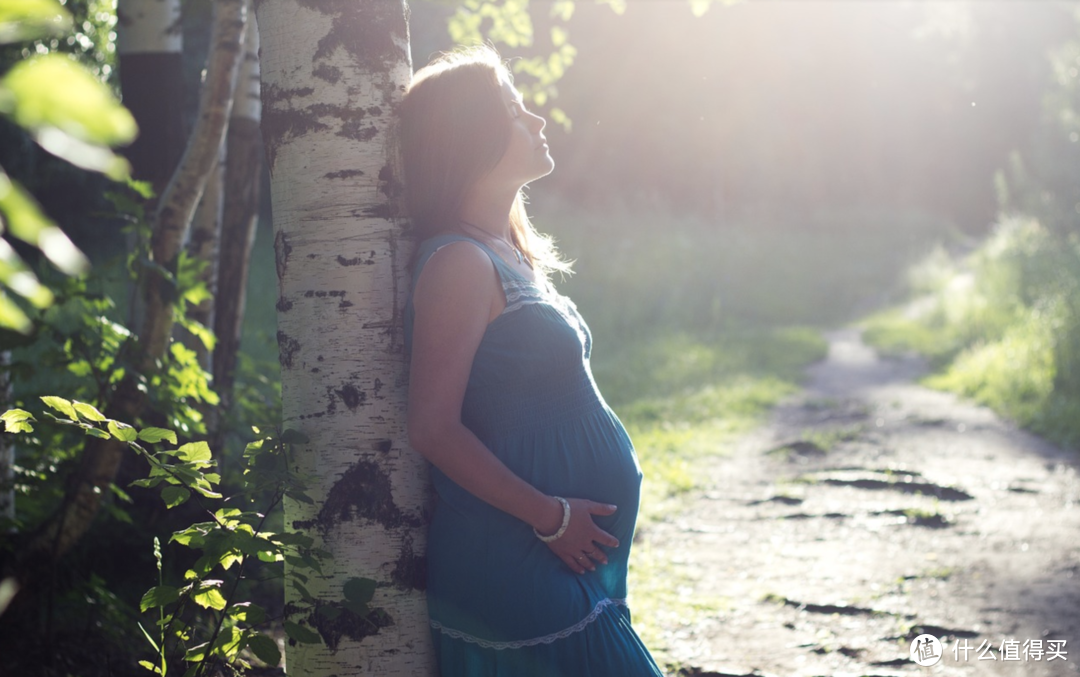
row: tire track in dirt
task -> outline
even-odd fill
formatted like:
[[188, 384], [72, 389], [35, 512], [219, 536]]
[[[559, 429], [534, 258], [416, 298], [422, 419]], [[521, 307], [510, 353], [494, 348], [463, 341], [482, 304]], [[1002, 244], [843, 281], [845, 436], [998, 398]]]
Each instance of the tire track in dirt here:
[[[807, 389], [775, 411], [770, 422], [699, 471], [708, 475], [702, 490], [677, 517], [651, 527], [644, 536], [680, 575], [695, 581], [695, 595], [720, 602], [707, 621], [669, 629], [666, 651], [681, 664], [680, 675], [998, 675], [1042, 677], [1080, 674], [1080, 481], [1077, 452], [1065, 452], [1003, 421], [986, 409], [913, 384], [924, 368], [917, 359], [881, 360], [849, 329], [831, 334], [829, 358], [810, 368]], [[910, 641], [923, 632], [942, 638], [942, 660], [933, 667], [920, 667], [909, 659]], [[1052, 647], [1065, 649], [1065, 659], [1047, 660]], [[1034, 639], [1042, 642], [1042, 659], [1034, 659]]]

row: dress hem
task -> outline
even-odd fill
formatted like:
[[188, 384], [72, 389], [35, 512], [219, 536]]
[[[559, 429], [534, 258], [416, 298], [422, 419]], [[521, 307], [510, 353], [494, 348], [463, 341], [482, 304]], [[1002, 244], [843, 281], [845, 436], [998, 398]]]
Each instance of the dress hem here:
[[507, 642], [495, 642], [482, 639], [454, 629], [448, 628], [437, 621], [431, 620], [430, 627], [452, 638], [479, 645], [484, 648], [499, 650], [508, 649], [514, 649], [543, 644], [550, 644], [558, 640], [566, 638], [575, 633], [582, 631], [587, 626], [598, 618], [605, 608], [612, 605], [627, 606], [626, 599], [607, 598], [600, 601], [586, 617], [572, 626], [558, 632], [531, 639]]

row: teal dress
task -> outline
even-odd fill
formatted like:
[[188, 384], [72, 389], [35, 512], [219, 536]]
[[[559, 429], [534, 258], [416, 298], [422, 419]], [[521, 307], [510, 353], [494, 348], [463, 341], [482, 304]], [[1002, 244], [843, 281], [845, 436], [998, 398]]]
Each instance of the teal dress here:
[[[598, 526], [618, 538], [619, 548], [605, 548], [609, 563], [580, 575], [572, 571], [536, 536], [529, 525], [473, 496], [434, 467], [431, 476], [438, 497], [429, 530], [427, 596], [433, 640], [442, 677], [659, 677], [663, 674], [631, 626], [627, 600], [627, 566], [639, 502], [641, 472], [629, 435], [598, 392], [589, 365], [592, 336], [573, 304], [545, 282], [533, 283], [516, 272], [482, 242], [461, 235], [443, 235], [422, 242], [413, 279], [414, 284], [427, 260], [442, 246], [464, 239], [486, 251], [499, 274], [507, 302], [505, 310], [488, 325], [474, 358], [462, 406], [462, 422], [515, 474], [546, 494], [614, 504], [619, 508], [612, 516], [593, 516]], [[413, 311], [411, 297], [406, 309], [406, 340], [411, 345]]]

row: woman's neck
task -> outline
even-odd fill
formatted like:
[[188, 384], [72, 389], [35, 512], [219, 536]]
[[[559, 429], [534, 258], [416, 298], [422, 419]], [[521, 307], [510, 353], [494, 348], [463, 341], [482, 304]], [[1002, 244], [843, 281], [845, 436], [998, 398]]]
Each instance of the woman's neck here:
[[494, 237], [510, 241], [511, 237], [510, 215], [516, 193], [512, 195], [495, 197], [490, 195], [482, 196], [470, 196], [461, 210], [460, 218], [462, 222], [481, 229]]

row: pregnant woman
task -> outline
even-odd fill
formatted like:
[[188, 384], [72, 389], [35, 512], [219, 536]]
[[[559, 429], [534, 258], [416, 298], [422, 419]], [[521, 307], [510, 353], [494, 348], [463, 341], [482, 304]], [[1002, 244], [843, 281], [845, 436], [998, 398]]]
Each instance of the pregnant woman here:
[[533, 229], [524, 210], [522, 186], [551, 172], [554, 166], [543, 132], [545, 120], [527, 110], [497, 54], [487, 47], [442, 56], [417, 73], [401, 105], [399, 139], [410, 219], [420, 242], [414, 261], [413, 288], [406, 311], [406, 334], [411, 354], [408, 423], [411, 445], [429, 460], [438, 497], [428, 538], [428, 606], [438, 663], [443, 677], [661, 677], [661, 672], [631, 626], [626, 600], [627, 565], [638, 507], [641, 472], [629, 437], [596, 388], [589, 366], [591, 334], [571, 301], [556, 292], [549, 280], [551, 271], [567, 269], [548, 240]]

